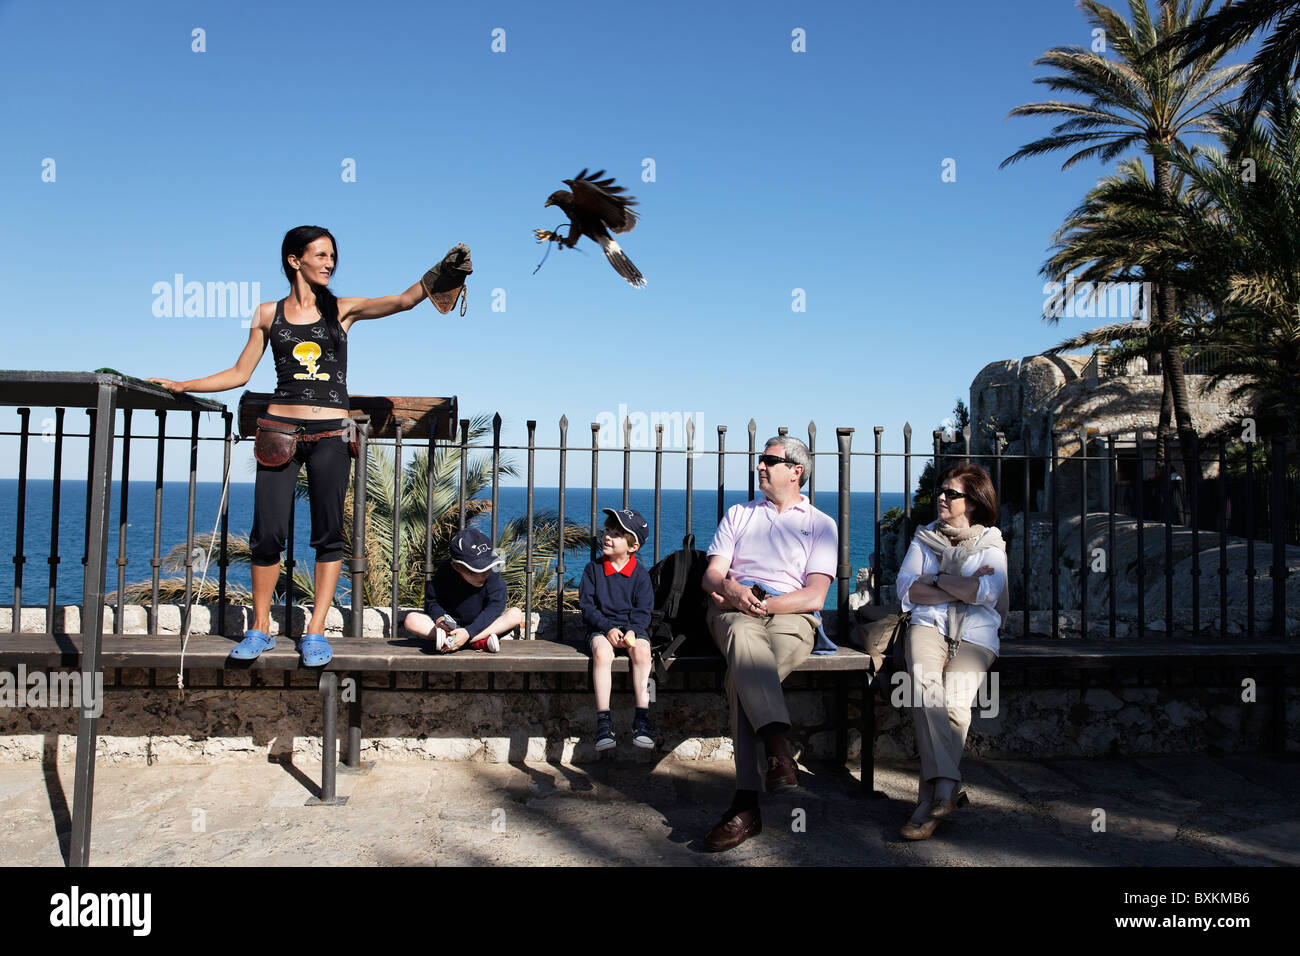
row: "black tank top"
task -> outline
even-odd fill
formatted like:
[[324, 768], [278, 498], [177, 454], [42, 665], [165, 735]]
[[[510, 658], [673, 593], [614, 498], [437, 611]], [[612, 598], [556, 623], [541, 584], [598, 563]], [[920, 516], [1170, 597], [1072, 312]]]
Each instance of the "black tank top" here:
[[277, 375], [277, 387], [272, 400], [280, 404], [314, 405], [347, 410], [349, 406], [346, 384], [347, 334], [340, 326], [332, 336], [323, 317], [311, 324], [297, 325], [288, 323], [284, 314], [284, 298], [278, 302], [270, 331], [270, 339]]

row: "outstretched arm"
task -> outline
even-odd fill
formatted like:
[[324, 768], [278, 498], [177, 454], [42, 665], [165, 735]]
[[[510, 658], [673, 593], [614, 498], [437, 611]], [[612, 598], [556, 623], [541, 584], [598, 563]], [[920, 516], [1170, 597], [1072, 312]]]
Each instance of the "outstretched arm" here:
[[354, 321], [380, 318], [411, 309], [427, 297], [421, 282], [418, 281], [402, 293], [374, 298], [356, 297], [339, 298], [339, 320], [346, 331]]
[[436, 308], [443, 312], [449, 311], [455, 300], [448, 304], [443, 299], [449, 294], [459, 295], [463, 289], [466, 277], [473, 272], [469, 247], [463, 243], [457, 243], [438, 263], [430, 269], [414, 284], [403, 293], [371, 299], [363, 298], [344, 298], [339, 300], [340, 313], [339, 317], [345, 332], [354, 321], [383, 317], [413, 308], [427, 297], [431, 297]]
[[275, 309], [274, 303], [262, 303], [256, 311], [250, 328], [249, 339], [234, 366], [218, 373], [194, 380], [176, 381], [164, 378], [149, 378], [154, 382], [173, 392], [220, 392], [239, 387], [247, 383], [261, 358], [268, 342], [268, 333]]

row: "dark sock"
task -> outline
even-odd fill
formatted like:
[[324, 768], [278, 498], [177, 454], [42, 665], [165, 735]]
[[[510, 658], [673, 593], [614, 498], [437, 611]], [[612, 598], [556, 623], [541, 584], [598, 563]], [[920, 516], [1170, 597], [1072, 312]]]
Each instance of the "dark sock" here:
[[746, 790], [738, 789], [735, 793], [731, 806], [727, 812], [727, 816], [732, 816], [740, 812], [754, 809], [758, 807], [758, 791], [754, 790]]
[[648, 721], [648, 707], [635, 707], [635, 719], [639, 720], [643, 719]]
[[608, 720], [612, 721], [612, 711], [607, 709], [608, 710], [597, 710], [596, 714], [598, 723], [603, 720]]
[[771, 723], [760, 729], [758, 733], [763, 742], [767, 757], [778, 756], [790, 757], [789, 745], [784, 735], [785, 731], [789, 729], [787, 724]]

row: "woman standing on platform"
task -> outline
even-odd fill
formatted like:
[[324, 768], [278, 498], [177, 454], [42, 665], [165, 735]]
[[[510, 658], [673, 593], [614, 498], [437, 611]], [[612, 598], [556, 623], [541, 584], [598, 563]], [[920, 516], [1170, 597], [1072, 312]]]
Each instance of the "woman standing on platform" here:
[[910, 706], [921, 762], [917, 807], [900, 832], [905, 839], [922, 840], [931, 836], [941, 820], [969, 801], [959, 770], [976, 695], [1000, 649], [998, 633], [1006, 607], [1007, 566], [1004, 541], [997, 526], [998, 510], [997, 495], [986, 469], [968, 462], [948, 469], [938, 478], [936, 498], [937, 521], [918, 529], [897, 577], [897, 591], [903, 610], [911, 615], [906, 641], [906, 658], [911, 690]]
[[471, 269], [468, 247], [459, 244], [435, 267], [403, 293], [375, 298], [354, 297], [336, 298], [327, 286], [337, 266], [337, 244], [328, 230], [318, 226], [300, 226], [286, 233], [281, 248], [282, 267], [291, 287], [289, 294], [278, 302], [262, 302], [252, 317], [249, 339], [233, 368], [202, 378], [179, 382], [161, 378], [151, 379], [173, 392], [220, 392], [247, 384], [269, 343], [275, 359], [277, 386], [265, 417], [258, 420], [254, 519], [250, 537], [254, 625], [230, 654], [232, 658], [250, 660], [276, 645], [270, 633], [270, 605], [281, 567], [298, 472], [306, 464], [312, 527], [311, 544], [316, 554], [314, 578], [316, 600], [310, 620], [297, 646], [305, 666], [324, 666], [333, 656], [323, 631], [340, 575], [343, 551], [343, 509], [354, 447], [347, 387], [347, 336], [354, 323], [412, 309], [429, 295], [441, 312], [450, 312]]

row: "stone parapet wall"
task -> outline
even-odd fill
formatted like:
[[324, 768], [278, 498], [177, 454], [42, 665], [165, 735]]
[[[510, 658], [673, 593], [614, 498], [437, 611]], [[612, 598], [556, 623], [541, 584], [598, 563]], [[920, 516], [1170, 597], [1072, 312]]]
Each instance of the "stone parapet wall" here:
[[[1151, 671], [1090, 672], [1086, 678], [1067, 672], [1001, 674], [973, 720], [968, 752], [991, 757], [1085, 757], [1206, 752], [1256, 752], [1268, 738], [1273, 705], [1268, 675], [1256, 675], [1255, 701], [1243, 701], [1242, 675], [1232, 670], [1174, 665], [1151, 687]], [[593, 700], [582, 675], [533, 675], [529, 692], [523, 690], [524, 675], [498, 675], [491, 691], [485, 675], [465, 675], [458, 693], [452, 675], [431, 675], [431, 691], [419, 690], [421, 674], [397, 674], [397, 690], [363, 684], [362, 757], [368, 759], [592, 762], [599, 759], [592, 746], [595, 723]], [[314, 673], [292, 672], [292, 690], [189, 689], [179, 700], [173, 671], [157, 670], [153, 689], [144, 670], [122, 669], [120, 677], [109, 671], [98, 747], [99, 759], [109, 763], [176, 764], [222, 760], [321, 759], [321, 712]], [[631, 697], [616, 678], [613, 714], [621, 737], [616, 760], [732, 760], [726, 695], [712, 688], [711, 675], [675, 675], [659, 691], [650, 712], [661, 737], [658, 751], [640, 751], [630, 745]], [[51, 747], [68, 757], [74, 749], [78, 715], [71, 708], [0, 708], [0, 761], [37, 760]], [[810, 675], [793, 675], [786, 683], [793, 724], [790, 739], [804, 758], [833, 758], [835, 734], [828, 726], [834, 692], [810, 687]], [[880, 706], [875, 751], [879, 757], [914, 759], [917, 751], [909, 715]], [[1286, 672], [1285, 748], [1300, 750], [1300, 698], [1295, 667]], [[194, 670], [187, 675], [190, 686], [214, 686], [218, 672]], [[861, 742], [856, 728], [849, 731], [849, 759], [859, 758]], [[251, 672], [228, 671], [223, 678], [229, 685], [252, 680]], [[850, 702], [850, 719], [857, 721], [857, 703]]]

